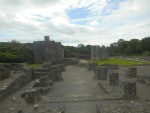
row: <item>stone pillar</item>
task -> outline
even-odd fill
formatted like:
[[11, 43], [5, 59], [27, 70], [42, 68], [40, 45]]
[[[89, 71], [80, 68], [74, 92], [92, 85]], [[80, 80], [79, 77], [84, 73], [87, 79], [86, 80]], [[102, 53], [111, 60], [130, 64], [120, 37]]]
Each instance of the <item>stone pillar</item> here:
[[126, 70], [127, 77], [136, 77], [137, 75], [137, 68], [135, 67], [131, 67], [129, 68], [128, 68], [127, 72]]
[[97, 67], [94, 71], [94, 78], [99, 79], [100, 79], [101, 68], [99, 67]]
[[57, 80], [63, 80], [61, 72], [61, 69], [57, 69], [57, 73], [56, 71], [57, 75], [55, 76], [57, 76]]
[[119, 81], [119, 74], [117, 73], [110, 73], [108, 77], [108, 81], [110, 85], [118, 85]]
[[136, 83], [134, 82], [121, 82], [120, 85], [122, 92], [122, 96], [125, 98], [135, 97], [136, 95]]
[[45, 42], [49, 42], [49, 36], [44, 36], [44, 38]]
[[108, 68], [102, 67], [101, 69], [100, 76], [100, 80], [107, 80], [108, 70]]
[[88, 66], [88, 70], [94, 71], [97, 67], [99, 65], [96, 63], [89, 63]]

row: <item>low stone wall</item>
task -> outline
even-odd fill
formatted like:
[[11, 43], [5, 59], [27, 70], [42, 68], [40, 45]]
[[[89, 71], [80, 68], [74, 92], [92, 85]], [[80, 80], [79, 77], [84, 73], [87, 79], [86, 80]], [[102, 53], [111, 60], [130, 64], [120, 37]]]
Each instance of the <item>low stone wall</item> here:
[[68, 65], [78, 65], [79, 64], [79, 60], [74, 58], [63, 58], [62, 61], [63, 64]]
[[0, 92], [0, 99], [1, 99], [7, 96], [13, 92], [17, 90], [26, 83], [32, 80], [32, 71], [30, 70], [25, 71], [27, 72], [21, 72], [16, 74], [11, 78], [6, 79], [2, 81], [1, 80], [0, 89], [1, 87]]
[[49, 76], [50, 77], [51, 76], [51, 72], [33, 72], [33, 77], [32, 75], [33, 79], [41, 78], [39, 77], [45, 76]]
[[62, 64], [56, 64], [58, 65], [53, 65], [50, 67], [45, 68], [41, 68], [33, 69], [33, 79], [35, 79], [39, 78], [43, 76], [48, 76], [50, 80], [54, 81], [58, 81], [63, 79], [62, 78], [61, 72], [65, 71], [65, 66]]

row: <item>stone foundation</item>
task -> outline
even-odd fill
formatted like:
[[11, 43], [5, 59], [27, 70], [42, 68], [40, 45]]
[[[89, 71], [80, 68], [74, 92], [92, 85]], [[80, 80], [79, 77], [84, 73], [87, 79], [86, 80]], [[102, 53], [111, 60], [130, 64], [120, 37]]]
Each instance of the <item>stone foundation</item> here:
[[114, 64], [103, 64], [102, 66], [106, 67], [112, 70], [116, 70], [119, 69], [118, 65]]
[[79, 64], [79, 60], [74, 58], [63, 58], [62, 61], [63, 64], [68, 65], [78, 65]]
[[14, 75], [12, 76], [14, 77], [6, 79], [2, 81], [1, 80], [0, 88], [1, 86], [0, 93], [0, 99], [1, 99], [7, 96], [13, 92], [17, 90], [22, 86], [28, 82], [32, 80], [32, 72], [33, 71], [29, 70], [26, 72], [21, 72]]
[[137, 75], [137, 68], [135, 67], [131, 67], [130, 69], [129, 67], [127, 71], [126, 69], [126, 73], [127, 77], [136, 77]]
[[107, 80], [108, 72], [108, 68], [103, 67], [99, 68], [101, 67], [97, 67], [94, 71], [94, 78], [97, 78], [101, 80]]
[[129, 98], [137, 96], [136, 95], [136, 83], [134, 82], [121, 82], [120, 85], [120, 87], [122, 91], [120, 92], [122, 92], [122, 96], [125, 98]]
[[119, 74], [117, 73], [110, 73], [108, 77], [108, 81], [110, 85], [118, 85], [119, 83]]
[[97, 63], [88, 63], [88, 70], [94, 71], [96, 69], [98, 65]]

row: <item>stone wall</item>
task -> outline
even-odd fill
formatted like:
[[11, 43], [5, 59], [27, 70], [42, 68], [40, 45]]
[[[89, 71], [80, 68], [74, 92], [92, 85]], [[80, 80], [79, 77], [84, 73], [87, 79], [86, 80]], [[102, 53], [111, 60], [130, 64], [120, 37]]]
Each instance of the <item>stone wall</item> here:
[[42, 67], [43, 68], [39, 68], [33, 69], [33, 79], [35, 79], [39, 78], [43, 76], [48, 76], [50, 80], [55, 81], [62, 80], [61, 72], [64, 72], [65, 71], [65, 67], [64, 64], [59, 64], [53, 65], [49, 62], [50, 63], [44, 63]]
[[68, 65], [78, 65], [79, 64], [79, 60], [74, 58], [63, 58], [62, 61], [63, 64]]
[[0, 99], [1, 99], [7, 96], [13, 92], [17, 90], [22, 86], [28, 82], [32, 80], [32, 71], [30, 70], [26, 70], [26, 72], [22, 72], [14, 74], [13, 77], [6, 79], [0, 82], [1, 83], [0, 86], [1, 90], [0, 88]]
[[90, 59], [91, 57], [91, 55], [89, 54], [78, 54], [76, 57], [79, 59]]

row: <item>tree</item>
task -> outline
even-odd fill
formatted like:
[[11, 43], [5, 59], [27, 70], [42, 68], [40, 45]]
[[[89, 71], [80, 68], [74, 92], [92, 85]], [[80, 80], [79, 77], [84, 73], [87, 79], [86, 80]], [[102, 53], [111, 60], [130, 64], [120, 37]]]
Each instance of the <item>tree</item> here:
[[150, 53], [150, 37], [146, 37], [141, 40], [142, 47], [142, 51], [149, 51]]

